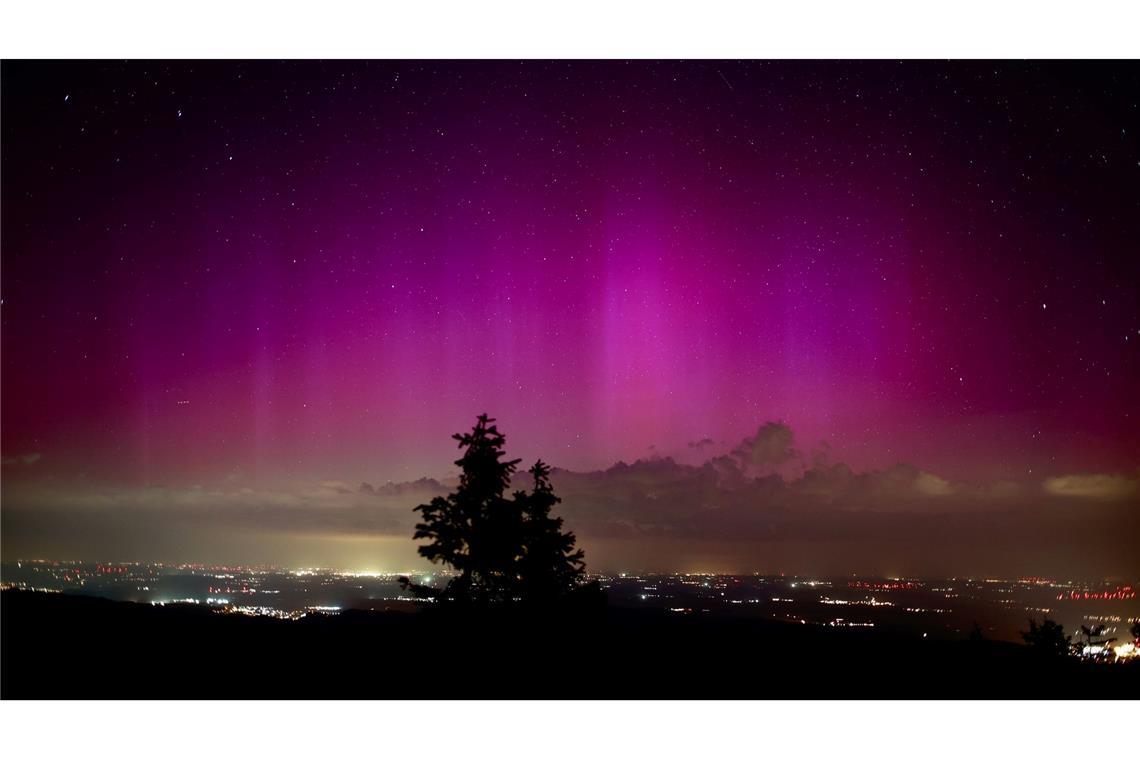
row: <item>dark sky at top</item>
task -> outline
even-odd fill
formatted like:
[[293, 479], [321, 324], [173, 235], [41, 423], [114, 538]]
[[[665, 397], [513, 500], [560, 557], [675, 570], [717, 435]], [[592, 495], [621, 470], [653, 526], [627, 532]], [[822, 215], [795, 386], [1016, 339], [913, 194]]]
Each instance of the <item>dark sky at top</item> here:
[[[95, 555], [112, 545], [55, 536], [56, 516], [82, 511], [92, 536], [118, 534], [109, 525], [148, 525], [147, 541], [203, 510], [260, 513], [244, 530], [387, 540], [410, 548], [403, 518], [374, 518], [415, 504], [358, 504], [357, 484], [449, 476], [454, 433], [484, 410], [499, 418], [513, 453], [583, 473], [641, 459], [657, 467], [637, 491], [622, 472], [612, 490], [565, 504], [600, 536], [619, 523], [653, 563], [653, 526], [672, 525], [671, 540], [726, 546], [735, 523], [707, 512], [732, 492], [735, 510], [797, 509], [804, 493], [821, 493], [830, 510], [854, 503], [887, 513], [915, 507], [942, 514], [1113, 504], [1134, 517], [1140, 446], [1140, 67], [1133, 63], [901, 62], [4, 62], [2, 70], [2, 334], [5, 549]], [[682, 478], [734, 460], [733, 477], [781, 476], [781, 495], [718, 480], [661, 513], [645, 507], [663, 467]], [[261, 537], [231, 550], [282, 561]], [[861, 482], [807, 487], [841, 466]], [[206, 540], [160, 544], [185, 555], [208, 553]], [[861, 541], [861, 526], [827, 539]], [[1090, 535], [1088, 546], [1133, 547]]]

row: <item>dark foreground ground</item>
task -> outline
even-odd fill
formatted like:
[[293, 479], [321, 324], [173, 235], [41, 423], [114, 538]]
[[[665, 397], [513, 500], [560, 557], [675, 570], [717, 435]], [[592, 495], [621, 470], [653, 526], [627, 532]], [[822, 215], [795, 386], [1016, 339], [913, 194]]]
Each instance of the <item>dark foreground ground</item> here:
[[345, 612], [335, 616], [310, 616], [295, 622], [219, 614], [198, 607], [158, 607], [59, 594], [9, 591], [2, 592], [2, 698], [923, 698], [1084, 698], [1135, 697], [1140, 691], [1140, 667], [1096, 665], [1037, 657], [1024, 647], [1003, 642], [933, 641], [868, 631], [842, 630], [753, 620], [726, 619], [613, 609], [542, 616], [483, 616], [446, 614], [433, 610], [417, 613]]

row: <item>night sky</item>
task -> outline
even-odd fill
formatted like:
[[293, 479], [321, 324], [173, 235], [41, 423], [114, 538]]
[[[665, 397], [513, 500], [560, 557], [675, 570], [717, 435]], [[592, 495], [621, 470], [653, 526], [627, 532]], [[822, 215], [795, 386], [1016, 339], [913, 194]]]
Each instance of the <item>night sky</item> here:
[[[826, 556], [870, 567], [870, 536], [936, 535], [944, 518], [966, 548], [998, 528], [1008, 542], [992, 550], [1027, 573], [1074, 567], [1058, 548], [1077, 511], [1103, 524], [1076, 542], [1108, 572], [1137, 569], [1136, 533], [1122, 539], [1118, 521], [1136, 527], [1140, 443], [1140, 66], [1134, 63], [901, 62], [4, 62], [2, 69], [2, 406], [4, 554], [61, 554], [92, 559], [194, 558], [384, 566], [413, 556], [409, 510], [421, 495], [453, 475], [454, 434], [485, 411], [498, 418], [512, 454], [560, 466], [565, 510], [595, 565], [692, 563], [757, 568]], [[653, 506], [663, 483], [699, 483], [683, 503]], [[989, 568], [987, 555], [960, 551], [936, 569]], [[906, 513], [906, 528], [852, 519], [851, 504], [876, 515]], [[827, 513], [805, 518], [801, 501], [824, 493]], [[783, 534], [755, 514], [797, 514]], [[902, 555], [876, 570], [929, 569]]]

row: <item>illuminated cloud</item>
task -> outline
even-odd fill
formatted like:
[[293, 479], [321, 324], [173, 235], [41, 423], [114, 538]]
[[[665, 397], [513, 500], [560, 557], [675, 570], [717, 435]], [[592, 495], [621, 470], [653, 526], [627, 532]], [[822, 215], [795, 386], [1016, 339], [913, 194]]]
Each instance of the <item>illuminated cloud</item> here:
[[792, 447], [794, 437], [791, 428], [782, 422], [768, 422], [761, 426], [755, 435], [742, 441], [732, 452], [732, 456], [736, 458], [746, 470], [750, 468], [756, 471], [769, 471], [797, 458], [798, 454]]
[[348, 483], [338, 480], [325, 480], [320, 483], [320, 487], [342, 494], [350, 494], [357, 490], [352, 488]]
[[920, 472], [915, 481], [915, 486], [918, 491], [924, 494], [932, 496], [945, 496], [951, 494], [953, 490], [950, 482], [931, 473], [927, 472]]
[[1101, 474], [1075, 474], [1049, 478], [1044, 482], [1043, 487], [1046, 492], [1056, 496], [1100, 500], [1121, 500], [1135, 496], [1140, 490], [1140, 485], [1136, 479], [1117, 475]]
[[41, 458], [41, 454], [37, 452], [27, 454], [13, 457], [6, 457], [0, 460], [4, 466], [31, 466], [38, 462]]

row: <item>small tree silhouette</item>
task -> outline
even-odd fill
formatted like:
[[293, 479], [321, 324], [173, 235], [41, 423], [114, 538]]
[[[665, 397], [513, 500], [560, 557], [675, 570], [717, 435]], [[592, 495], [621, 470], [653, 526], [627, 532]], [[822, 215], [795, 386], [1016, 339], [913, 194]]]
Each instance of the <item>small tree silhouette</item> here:
[[1066, 655], [1071, 652], [1070, 636], [1065, 636], [1063, 627], [1053, 620], [1045, 618], [1039, 626], [1033, 618], [1028, 620], [1029, 630], [1021, 632], [1022, 639], [1032, 648], [1041, 653], [1055, 656]]
[[1083, 625], [1081, 627], [1081, 634], [1084, 640], [1083, 651], [1088, 651], [1095, 646], [1101, 646], [1104, 650], [1117, 639], [1104, 636], [1106, 625], [1100, 624], [1091, 627]]
[[458, 574], [439, 595], [439, 599], [485, 604], [519, 601], [537, 602], [552, 600], [575, 589], [584, 571], [583, 552], [575, 549], [575, 535], [561, 532], [562, 519], [550, 516], [550, 508], [559, 502], [549, 482], [550, 468], [539, 460], [530, 471], [534, 478], [534, 492], [517, 491], [510, 500], [504, 496], [520, 460], [504, 460], [505, 437], [486, 414], [481, 414], [472, 432], [453, 435], [465, 453], [455, 463], [462, 471], [457, 491], [416, 507], [423, 520], [417, 524], [414, 538], [429, 541], [417, 549], [424, 558], [451, 566]]
[[572, 532], [562, 532], [563, 518], [551, 516], [551, 508], [562, 500], [553, 494], [549, 478], [550, 468], [539, 459], [529, 471], [533, 477], [533, 490], [530, 494], [520, 491], [515, 494], [515, 502], [521, 504], [522, 516], [522, 552], [518, 560], [518, 573], [523, 597], [533, 600], [550, 599], [576, 587], [584, 571], [584, 551], [575, 548], [576, 538]]

